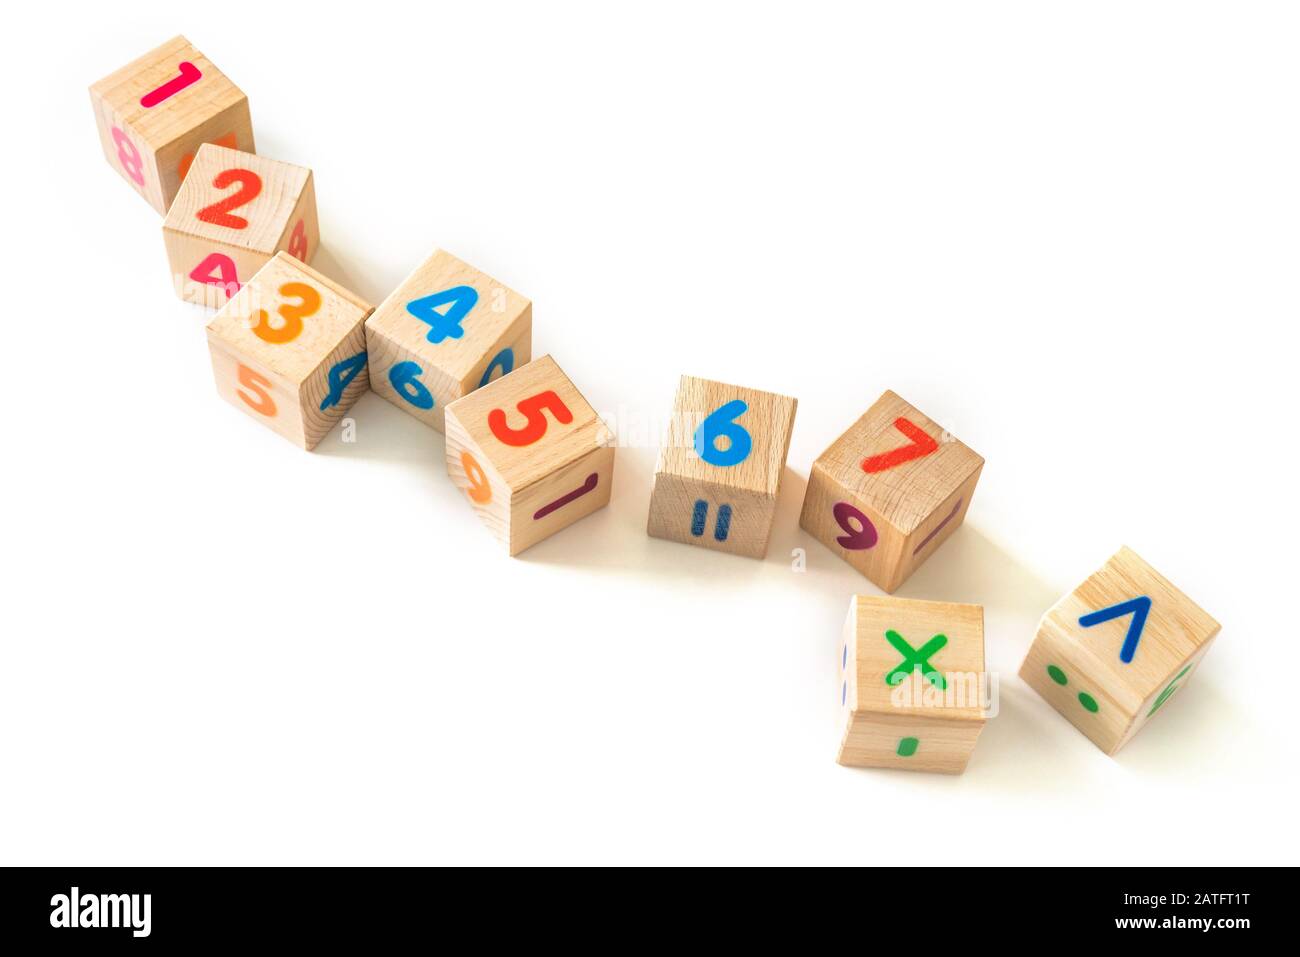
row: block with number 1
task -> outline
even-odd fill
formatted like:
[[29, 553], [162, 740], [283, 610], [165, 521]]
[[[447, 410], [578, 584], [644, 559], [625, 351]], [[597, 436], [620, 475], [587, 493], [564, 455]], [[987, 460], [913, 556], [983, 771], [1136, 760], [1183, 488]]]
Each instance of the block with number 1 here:
[[128, 183], [160, 213], [166, 213], [185, 178], [200, 144], [213, 143], [251, 153], [255, 151], [247, 97], [184, 37], [178, 36], [91, 86], [90, 94], [106, 158]]
[[207, 143], [199, 148], [190, 171], [163, 222], [164, 240], [176, 290], [183, 300], [220, 308], [280, 250], [308, 264], [320, 243], [312, 173], [309, 169]]
[[418, 267], [378, 307], [366, 326], [374, 391], [438, 431], [444, 431], [444, 417], [448, 404], [531, 361], [531, 301], [444, 250], [437, 250]]
[[455, 483], [462, 488], [483, 521], [514, 555], [606, 505], [610, 500], [614, 459], [613, 438], [594, 410], [550, 356], [545, 356], [449, 404], [445, 414], [447, 470]]

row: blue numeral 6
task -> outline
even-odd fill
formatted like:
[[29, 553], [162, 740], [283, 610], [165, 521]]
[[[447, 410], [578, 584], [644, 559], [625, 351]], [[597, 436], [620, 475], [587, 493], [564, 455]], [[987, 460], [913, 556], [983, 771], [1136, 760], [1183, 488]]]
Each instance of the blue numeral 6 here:
[[[694, 447], [698, 456], [707, 463], [715, 466], [726, 467], [737, 465], [748, 457], [752, 448], [752, 437], [746, 429], [733, 420], [745, 413], [748, 408], [746, 401], [736, 399], [723, 405], [704, 419], [694, 434]], [[718, 449], [717, 440], [725, 436], [731, 442], [726, 449]]]
[[414, 361], [404, 361], [395, 364], [389, 371], [389, 379], [394, 389], [415, 407], [426, 410], [434, 408], [435, 403], [434, 398], [427, 388], [417, 377], [423, 373], [423, 369]]

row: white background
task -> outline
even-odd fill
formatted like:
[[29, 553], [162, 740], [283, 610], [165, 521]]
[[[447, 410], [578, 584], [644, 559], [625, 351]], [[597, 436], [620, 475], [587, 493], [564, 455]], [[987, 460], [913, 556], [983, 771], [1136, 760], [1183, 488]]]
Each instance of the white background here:
[[[1295, 15], [1273, 4], [721, 5], [364, 4], [315, 13], [300, 5], [139, 3], [35, 8], [3, 40], [6, 319], [3, 628], [0, 668], [0, 861], [24, 864], [666, 862], [1169, 864], [1295, 862], [1295, 699], [1295, 348], [1300, 66]], [[216, 398], [199, 311], [170, 290], [158, 217], [102, 158], [85, 87], [181, 32], [249, 94], [259, 152], [315, 170], [324, 246], [314, 264], [376, 303], [439, 245], [535, 300], [535, 354], [552, 353], [597, 409], [625, 420], [663, 421], [682, 372], [794, 395], [800, 402], [771, 550], [763, 563], [646, 538], [644, 530], [657, 437], [618, 452], [613, 505], [511, 561], [445, 476], [442, 437], [372, 394], [356, 405], [357, 441], [304, 453]], [[1003, 675], [1001, 706], [960, 778], [838, 767], [840, 630], [851, 593], [877, 590], [796, 526], [810, 462], [887, 387], [896, 390], [988, 459], [967, 523], [898, 594], [984, 604], [989, 667]], [[1198, 675], [1116, 759], [1106, 757], [1014, 676], [1042, 612], [1126, 542], [1224, 624]], [[791, 571], [793, 548], [807, 548], [807, 572]]]

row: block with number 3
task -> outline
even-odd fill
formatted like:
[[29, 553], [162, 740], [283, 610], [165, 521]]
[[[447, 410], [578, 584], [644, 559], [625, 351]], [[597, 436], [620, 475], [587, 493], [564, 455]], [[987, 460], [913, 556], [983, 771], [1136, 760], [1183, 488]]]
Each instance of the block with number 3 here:
[[309, 169], [207, 143], [199, 148], [189, 173], [163, 223], [164, 238], [175, 289], [183, 300], [216, 307], [222, 306], [280, 250], [308, 264], [320, 243], [313, 178]]
[[368, 387], [364, 323], [373, 308], [355, 295], [287, 254], [281, 252], [262, 268], [210, 322], [207, 331], [216, 384], [221, 396], [248, 415], [306, 449], [312, 450]]
[[766, 555], [798, 403], [794, 398], [687, 376], [681, 377], [667, 434], [656, 466], [647, 527], [650, 536], [756, 558]]
[[800, 518], [801, 527], [886, 592], [894, 592], [963, 522], [983, 465], [983, 458], [893, 392], [887, 392], [813, 463]]
[[483, 521], [514, 555], [606, 505], [610, 499], [614, 461], [613, 437], [593, 409], [550, 356], [545, 356], [449, 404], [445, 415], [447, 468], [454, 482], [463, 489]]
[[449, 403], [531, 361], [531, 301], [445, 251], [437, 250], [411, 274], [377, 307], [366, 328], [374, 391], [437, 430], [444, 431], [444, 414]]
[[90, 94], [105, 155], [109, 162], [159, 213], [166, 213], [185, 178], [198, 148], [205, 143], [215, 143], [247, 152], [255, 152], [247, 97], [183, 36], [178, 36], [91, 86]]

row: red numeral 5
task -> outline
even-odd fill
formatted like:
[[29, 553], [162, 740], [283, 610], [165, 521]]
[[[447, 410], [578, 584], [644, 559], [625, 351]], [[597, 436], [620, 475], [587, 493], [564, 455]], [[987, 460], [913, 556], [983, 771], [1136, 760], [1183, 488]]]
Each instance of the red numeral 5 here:
[[526, 426], [521, 429], [513, 429], [507, 425], [505, 412], [500, 409], [492, 409], [488, 416], [488, 424], [493, 435], [505, 444], [516, 447], [526, 446], [534, 443], [545, 435], [548, 425], [544, 410], [550, 410], [560, 424], [570, 424], [573, 420], [573, 414], [554, 391], [548, 390], [518, 402], [517, 410], [526, 417]]
[[248, 225], [247, 219], [239, 216], [231, 215], [231, 211], [250, 202], [259, 195], [262, 189], [262, 181], [256, 173], [242, 169], [229, 169], [218, 174], [212, 183], [217, 189], [224, 189], [236, 183], [242, 186], [239, 190], [216, 203], [202, 209], [196, 213], [196, 217], [201, 221], [215, 225], [244, 230]]

